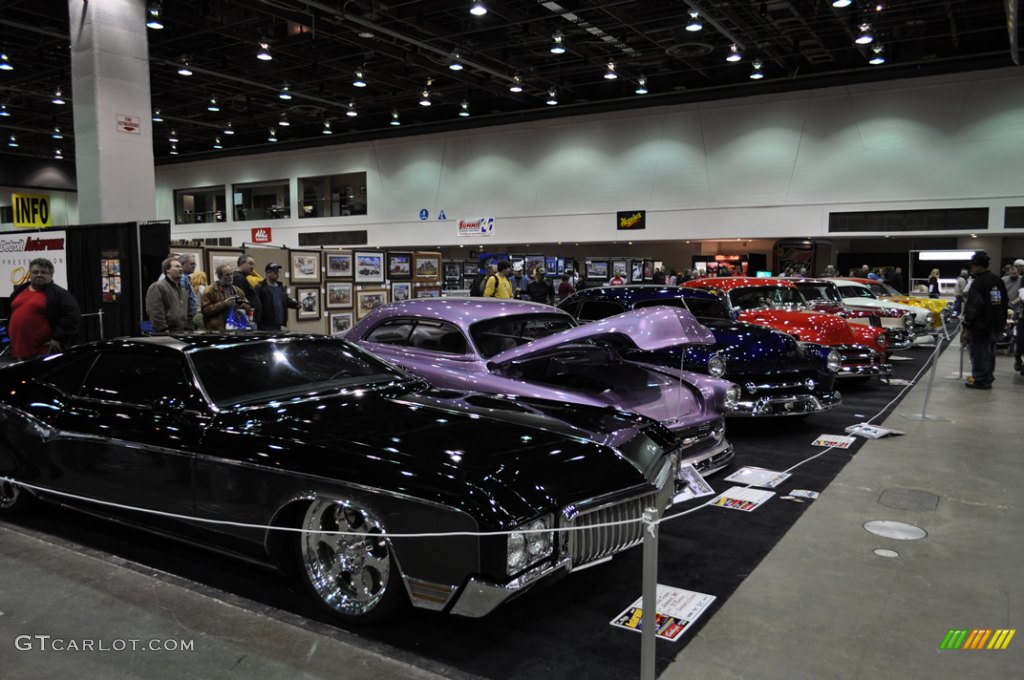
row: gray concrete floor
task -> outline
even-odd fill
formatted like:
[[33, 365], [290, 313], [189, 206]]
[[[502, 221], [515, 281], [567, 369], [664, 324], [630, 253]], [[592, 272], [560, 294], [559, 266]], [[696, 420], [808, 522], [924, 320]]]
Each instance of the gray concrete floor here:
[[[747, 580], [660, 676], [663, 680], [754, 678], [899, 678], [1024, 677], [1024, 630], [1005, 651], [939, 651], [939, 645], [949, 628], [1016, 628], [1022, 623], [1018, 608], [1024, 594], [1024, 502], [1019, 491], [1024, 473], [1024, 379], [1012, 374], [1008, 358], [999, 357], [995, 390], [972, 392], [948, 377], [957, 370], [958, 354], [954, 349], [941, 358], [929, 413], [949, 418], [950, 422], [913, 422], [898, 415], [921, 411], [925, 384], [915, 387], [885, 425], [907, 432], [906, 436], [868, 442]], [[238, 673], [262, 678], [466, 678], [456, 670], [408, 658], [394, 650], [353, 640], [345, 633], [215, 592], [203, 592], [176, 578], [0, 525], [0, 680], [64, 677], [89, 678], [218, 678]], [[67, 642], [102, 638], [109, 648], [121, 640], [191, 641], [191, 651], [81, 652], [43, 650], [41, 637], [19, 640], [33, 649], [18, 650], [17, 637], [41, 635]], [[877, 503], [882, 491], [895, 488], [927, 491], [940, 497], [934, 511], [895, 510]], [[910, 542], [872, 536], [861, 525], [876, 518], [914, 523], [929, 532], [926, 539]], [[899, 551], [898, 559], [875, 556], [875, 547]], [[667, 584], [700, 591], [699, 582]]]

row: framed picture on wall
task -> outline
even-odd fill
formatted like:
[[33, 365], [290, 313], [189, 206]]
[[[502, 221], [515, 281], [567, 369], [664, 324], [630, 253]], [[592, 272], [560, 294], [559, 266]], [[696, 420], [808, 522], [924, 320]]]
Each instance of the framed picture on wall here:
[[210, 284], [214, 283], [217, 279], [216, 271], [219, 266], [226, 264], [230, 264], [233, 270], [237, 268], [237, 258], [243, 254], [241, 249], [207, 249], [206, 253], [207, 259], [207, 279]]
[[296, 296], [299, 306], [296, 317], [300, 320], [307, 320], [318, 319], [320, 316], [320, 289], [315, 287], [296, 287]]
[[611, 277], [617, 276], [621, 276], [625, 279], [630, 273], [627, 259], [611, 259], [609, 271]]
[[652, 280], [654, 272], [654, 259], [643, 259], [643, 272], [644, 280]]
[[446, 262], [443, 264], [444, 278], [447, 279], [459, 279], [462, 275], [462, 263], [458, 262]]
[[356, 283], [383, 283], [385, 266], [383, 251], [356, 251], [354, 254], [354, 279]]
[[353, 305], [353, 283], [349, 282], [328, 281], [326, 284], [326, 309], [350, 309]]
[[334, 313], [330, 314], [330, 335], [337, 337], [344, 336], [351, 328], [353, 324], [353, 312], [344, 312], [342, 313]]
[[407, 280], [412, 278], [412, 252], [387, 251], [387, 278], [391, 280]]
[[586, 278], [589, 280], [607, 280], [608, 278], [609, 260], [596, 260], [588, 259], [586, 262]]
[[291, 251], [290, 256], [290, 282], [295, 284], [304, 283], [319, 283], [321, 271], [320, 264], [320, 253], [316, 251]]
[[644, 279], [644, 275], [643, 260], [631, 260], [631, 267], [630, 282], [642, 282]]
[[441, 298], [441, 286], [420, 286], [415, 289], [415, 298]]
[[397, 303], [411, 298], [412, 284], [411, 282], [393, 282], [391, 285], [391, 301]]
[[413, 259], [414, 273], [415, 280], [427, 282], [439, 282], [441, 274], [441, 253], [435, 252], [416, 252]]
[[479, 274], [479, 263], [474, 261], [466, 261], [462, 263], [462, 272], [463, 276], [473, 277]]
[[353, 265], [352, 254], [349, 250], [339, 252], [326, 252], [326, 274], [327, 278], [352, 278], [353, 272]]
[[[170, 251], [174, 254], [179, 256], [188, 255], [192, 257], [196, 264], [195, 271], [203, 271], [206, 264], [204, 258], [203, 248], [199, 247], [176, 247], [172, 246]], [[207, 274], [207, 279], [209, 280], [209, 274]]]
[[387, 304], [388, 300], [388, 292], [384, 289], [366, 289], [356, 291], [356, 304], [355, 313], [357, 319], [361, 319], [376, 307]]
[[528, 254], [525, 256], [524, 269], [524, 274], [528, 277], [532, 278], [534, 271], [538, 268], [544, 268], [545, 264], [545, 256], [542, 254]]

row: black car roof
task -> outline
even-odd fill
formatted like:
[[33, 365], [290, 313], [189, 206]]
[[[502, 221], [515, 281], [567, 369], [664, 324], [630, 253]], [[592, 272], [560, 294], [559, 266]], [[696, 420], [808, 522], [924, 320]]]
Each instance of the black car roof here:
[[234, 332], [208, 332], [174, 333], [165, 335], [123, 337], [105, 341], [109, 343], [134, 344], [138, 345], [163, 347], [184, 352], [193, 349], [202, 348], [218, 345], [236, 345], [282, 338], [295, 339], [318, 340], [339, 339], [328, 336], [304, 333], [275, 332], [261, 331], [236, 331]]
[[684, 298], [718, 300], [717, 296], [707, 291], [693, 288], [670, 286], [655, 284], [628, 284], [626, 285], [612, 286], [608, 285], [597, 288], [587, 288], [575, 293], [573, 297], [585, 297], [598, 296], [606, 298], [633, 300], [674, 298]]

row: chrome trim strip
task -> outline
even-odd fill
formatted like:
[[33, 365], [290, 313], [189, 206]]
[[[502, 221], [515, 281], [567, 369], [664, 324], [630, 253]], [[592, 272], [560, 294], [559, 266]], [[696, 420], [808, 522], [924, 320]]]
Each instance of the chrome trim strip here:
[[[735, 408], [726, 414], [730, 417], [782, 417], [822, 412], [837, 407], [841, 402], [841, 396], [836, 390], [826, 395], [796, 395], [780, 397], [768, 397], [738, 402]], [[781, 406], [781, 410], [776, 409]]]
[[436, 583], [403, 575], [403, 579], [411, 604], [416, 607], [436, 611], [443, 611], [454, 596], [458, 589], [458, 585], [453, 585]]
[[553, 564], [540, 565], [505, 584], [492, 583], [471, 576], [451, 610], [452, 614], [473, 618], [479, 618], [487, 615], [500, 605], [512, 597], [520, 594], [542, 580], [562, 572], [567, 574], [571, 568], [571, 560], [567, 557]]

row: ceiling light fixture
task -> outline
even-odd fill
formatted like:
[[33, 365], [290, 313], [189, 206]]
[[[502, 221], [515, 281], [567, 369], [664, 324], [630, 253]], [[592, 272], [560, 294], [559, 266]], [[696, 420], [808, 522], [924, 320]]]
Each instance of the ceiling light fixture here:
[[455, 71], [459, 71], [463, 70], [464, 66], [461, 62], [461, 57], [459, 52], [455, 51], [452, 56], [452, 59], [449, 65], [449, 69]]
[[7, 106], [5, 103], [1, 104], [0, 105], [0, 117], [7, 117], [11, 116], [11, 113], [7, 110]]
[[603, 77], [608, 80], [613, 80], [618, 78], [618, 75], [615, 70], [615, 64], [613, 61], [609, 61], [607, 65], [607, 69]]
[[353, 86], [361, 88], [366, 88], [367, 84], [364, 79], [364, 73], [362, 69], [357, 69], [355, 72], [355, 77], [352, 83]]
[[461, 117], [470, 117], [469, 106], [468, 101], [463, 100], [460, 104], [460, 110], [458, 114]]
[[176, 145], [172, 145], [169, 152], [170, 155], [178, 155], [178, 153]]
[[288, 84], [284, 83], [278, 95], [279, 99], [284, 100], [290, 100], [293, 98]]
[[278, 125], [281, 127], [290, 127], [290, 122], [287, 117], [286, 113], [282, 112], [279, 121]]
[[211, 96], [210, 100], [207, 107], [207, 110], [213, 112], [220, 112], [220, 107], [219, 107], [215, 98]]
[[278, 140], [276, 133], [276, 129], [270, 127], [267, 142], [277, 142]]
[[222, 143], [221, 142], [221, 137], [217, 136], [214, 141], [213, 146], [214, 149], [222, 149], [223, 147]]
[[860, 25], [860, 35], [855, 40], [856, 44], [864, 45], [869, 44], [874, 41], [874, 37], [872, 33], [871, 26], [869, 23], [865, 22]]
[[332, 129], [330, 120], [324, 120], [323, 125], [322, 134], [327, 135], [334, 134]]
[[268, 39], [262, 36], [258, 42], [259, 48], [256, 56], [258, 60], [265, 61], [271, 61], [273, 57], [270, 50], [270, 44]]
[[231, 121], [228, 121], [225, 126], [225, 127], [222, 131], [224, 135], [234, 135], [235, 133]]
[[165, 122], [161, 115], [161, 112], [159, 108], [155, 108], [152, 117], [152, 122]]
[[62, 151], [59, 147], [54, 150], [54, 158], [59, 160], [63, 160], [63, 156]]
[[517, 73], [513, 77], [513, 81], [508, 90], [513, 93], [519, 93], [523, 92], [522, 82], [521, 78]]
[[685, 29], [690, 32], [697, 32], [702, 30], [703, 26], [699, 18], [699, 12], [695, 10], [689, 11], [690, 20], [686, 26]]
[[51, 136], [54, 139], [62, 139], [64, 138], [59, 126], [54, 125], [53, 132]]
[[172, 130], [168, 138], [168, 141], [172, 143], [176, 143], [180, 140], [178, 138], [175, 130]]
[[420, 106], [431, 106], [432, 102], [431, 103], [429, 88], [432, 83], [432, 80], [428, 79], [426, 85], [421, 94], [421, 98], [419, 102]]
[[349, 102], [348, 106], [347, 104], [346, 116], [351, 117], [357, 117], [358, 115], [354, 102]]
[[8, 55], [5, 53], [0, 53], [0, 70], [9, 71], [14, 70], [14, 66], [10, 63]]
[[52, 103], [56, 105], [65, 105], [66, 102], [62, 95], [62, 91], [59, 86], [55, 91], [52, 99]]
[[554, 54], [560, 55], [565, 53], [566, 49], [563, 43], [563, 35], [561, 31], [557, 31], [552, 35], [553, 43], [549, 51]]
[[483, 16], [487, 14], [487, 9], [483, 2], [474, 2], [469, 10], [472, 15], [477, 16]]
[[148, 4], [147, 10], [148, 18], [146, 24], [147, 27], [151, 29], [159, 30], [164, 28], [161, 18], [162, 11], [161, 2], [158, 0], [151, 0]]
[[883, 64], [887, 61], [884, 55], [884, 46], [877, 42], [872, 48], [873, 53], [868, 63], [872, 65], [878, 65]]
[[635, 90], [635, 94], [642, 95], [647, 94], [649, 91], [646, 85], [646, 80], [645, 76], [641, 75], [637, 82], [637, 86]]
[[742, 55], [737, 45], [734, 42], [730, 47], [730, 51], [725, 60], [732, 63], [738, 62], [742, 60]]
[[182, 63], [177, 72], [180, 76], [190, 76], [194, 74], [190, 67], [190, 61], [186, 57], [182, 57]]
[[399, 114], [398, 110], [393, 110], [391, 114], [391, 118], [390, 125], [397, 126], [401, 125]]
[[848, 7], [852, 4], [852, 0], [833, 0], [832, 6], [836, 8], [844, 8]]
[[8, 141], [8, 146], [12, 148], [17, 148], [19, 145], [17, 141], [15, 134], [11, 134]]
[[752, 79], [757, 80], [764, 78], [764, 74], [762, 70], [763, 66], [763, 62], [759, 59], [756, 59], [752, 62], [753, 70], [749, 77]]
[[557, 94], [556, 89], [552, 87], [548, 91], [548, 98], [545, 103], [548, 105], [558, 105]]

